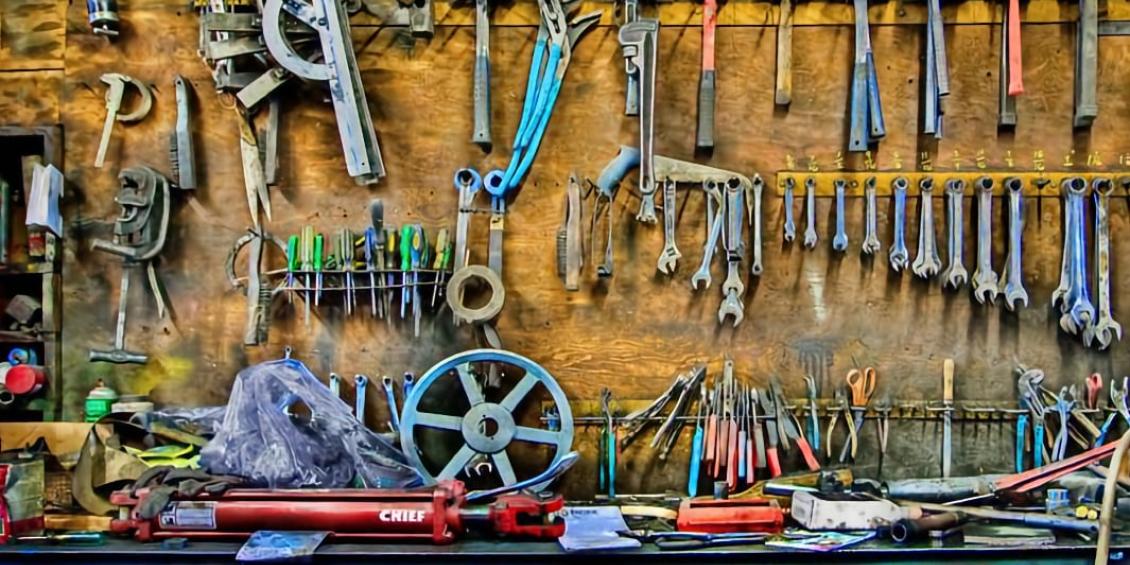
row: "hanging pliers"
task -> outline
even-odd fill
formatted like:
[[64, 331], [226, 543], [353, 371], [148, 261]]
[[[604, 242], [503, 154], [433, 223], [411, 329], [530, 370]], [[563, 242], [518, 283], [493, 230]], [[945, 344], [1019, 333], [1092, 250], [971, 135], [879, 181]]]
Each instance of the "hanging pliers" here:
[[1076, 403], [1076, 397], [1077, 391], [1074, 384], [1069, 387], [1062, 387], [1059, 393], [1056, 397], [1055, 409], [1059, 418], [1059, 428], [1052, 451], [1052, 461], [1061, 461], [1065, 457], [1069, 434], [1068, 433], [1071, 413]]
[[811, 376], [805, 376], [808, 403], [807, 418], [808, 427], [807, 432], [809, 444], [818, 450], [821, 444], [820, 433], [820, 425], [817, 400], [817, 392], [815, 378]]
[[833, 434], [841, 413], [843, 413], [848, 433], [848, 440], [852, 448], [852, 457], [856, 451], [857, 441], [855, 426], [849, 403], [847, 399], [847, 394], [846, 389], [842, 386], [835, 388], [833, 404], [829, 409], [830, 415], [830, 423], [826, 432], [826, 455], [829, 461], [833, 458], [832, 451]]

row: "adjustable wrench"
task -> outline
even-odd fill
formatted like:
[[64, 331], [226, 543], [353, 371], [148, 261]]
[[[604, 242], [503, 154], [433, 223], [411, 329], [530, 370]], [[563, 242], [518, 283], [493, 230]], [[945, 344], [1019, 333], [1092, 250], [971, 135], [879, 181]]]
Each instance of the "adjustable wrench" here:
[[920, 198], [919, 236], [916, 257], [912, 265], [912, 271], [920, 278], [929, 279], [938, 273], [941, 268], [941, 264], [936, 247], [936, 236], [934, 227], [932, 198], [933, 184], [933, 178], [925, 177], [919, 182]]
[[892, 270], [899, 272], [908, 266], [909, 256], [905, 241], [906, 207], [906, 195], [908, 187], [907, 178], [899, 176], [892, 181], [892, 186], [894, 202], [894, 216], [893, 239], [889, 255], [889, 260]]
[[947, 214], [947, 258], [948, 264], [942, 274], [943, 284], [956, 290], [968, 280], [968, 274], [963, 264], [963, 212], [962, 208], [965, 182], [959, 179], [952, 179], [946, 182]]
[[743, 194], [740, 182], [735, 178], [727, 182], [724, 204], [726, 227], [723, 241], [727, 254], [728, 274], [721, 288], [725, 297], [719, 309], [718, 316], [720, 325], [729, 315], [734, 318], [733, 326], [737, 327], [744, 318], [744, 309], [742, 301], [744, 286], [740, 274], [740, 267], [744, 253], [742, 236], [743, 226], [741, 210]]
[[621, 26], [619, 37], [627, 73], [636, 76], [638, 88], [640, 135], [640, 166], [639, 185], [641, 196], [641, 204], [636, 220], [647, 223], [656, 223], [655, 202], [656, 180], [654, 168], [654, 98], [657, 69], [657, 45], [659, 22], [653, 19], [641, 19]]
[[803, 246], [810, 249], [815, 248], [818, 239], [815, 226], [816, 221], [815, 208], [815, 195], [816, 189], [814, 177], [808, 177], [805, 181], [805, 203], [806, 225]]
[[842, 179], [837, 179], [834, 181], [836, 216], [835, 232], [832, 243], [832, 246], [835, 251], [842, 252], [846, 251], [848, 244], [848, 240], [845, 228], [845, 201], [846, 181]]
[[677, 261], [681, 256], [681, 252], [677, 249], [675, 232], [676, 222], [676, 196], [677, 182], [671, 179], [663, 178], [664, 246], [657, 263], [657, 268], [661, 273], [672, 274], [677, 266]]
[[1025, 308], [1028, 303], [1028, 296], [1023, 286], [1022, 257], [1022, 236], [1024, 228], [1024, 223], [1022, 203], [1022, 182], [1017, 176], [1004, 179], [1004, 184], [1009, 200], [1009, 246], [1008, 255], [1001, 276], [1001, 286], [999, 291], [1004, 297], [1005, 305], [1011, 312], [1017, 308], [1016, 302], [1022, 302]]
[[748, 221], [751, 227], [752, 247], [751, 275], [760, 276], [763, 271], [762, 252], [761, 215], [761, 202], [764, 183], [759, 174], [755, 173], [749, 186], [747, 186], [745, 196]]
[[991, 249], [992, 245], [992, 217], [991, 212], [993, 193], [993, 180], [988, 177], [980, 177], [974, 182], [978, 198], [977, 266], [971, 279], [975, 299], [983, 305], [986, 301], [993, 303], [998, 290], [998, 278], [992, 267]]
[[1071, 222], [1069, 266], [1069, 288], [1064, 302], [1061, 307], [1060, 327], [1069, 333], [1077, 334], [1095, 319], [1095, 310], [1090, 300], [1086, 268], [1085, 215], [1085, 201], [1086, 183], [1082, 178], [1067, 179], [1067, 201], [1068, 211], [1072, 215]]
[[708, 181], [702, 184], [707, 197], [708, 232], [702, 262], [698, 270], [691, 276], [690, 283], [692, 288], [697, 290], [700, 283], [705, 283], [704, 288], [709, 288], [711, 281], [711, 275], [710, 270], [713, 256], [722, 230], [724, 205], [722, 201], [722, 194], [715, 181]]
[[795, 180], [791, 177], [785, 179], [784, 184], [784, 222], [784, 241], [791, 242], [795, 240], [796, 234], [796, 227], [794, 219], [793, 202], [793, 198], [795, 186]]
[[881, 244], [877, 235], [877, 208], [876, 185], [876, 178], [872, 176], [867, 178], [864, 185], [865, 201], [865, 232], [863, 242], [861, 248], [862, 253], [866, 255], [872, 255], [881, 249]]
[[1093, 181], [1095, 212], [1095, 293], [1097, 310], [1095, 321], [1084, 329], [1083, 336], [1084, 342], [1089, 348], [1096, 338], [1098, 349], [1106, 349], [1114, 339], [1122, 340], [1122, 327], [1112, 318], [1110, 298], [1110, 245], [1109, 198], [1113, 187], [1110, 179], [1100, 178]]

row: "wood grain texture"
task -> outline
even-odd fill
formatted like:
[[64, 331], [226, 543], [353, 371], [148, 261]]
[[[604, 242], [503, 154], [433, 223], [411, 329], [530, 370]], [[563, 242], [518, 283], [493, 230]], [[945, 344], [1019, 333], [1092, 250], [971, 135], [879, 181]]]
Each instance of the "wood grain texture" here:
[[[1050, 386], [1079, 381], [1093, 370], [1110, 376], [1127, 362], [1124, 344], [1098, 355], [1059, 333], [1046, 303], [1057, 277], [1060, 209], [1054, 200], [1026, 207], [1025, 268], [1031, 306], [1017, 315], [975, 304], [968, 295], [889, 273], [885, 261], [861, 262], [862, 201], [848, 199], [850, 253], [840, 258], [831, 253], [832, 200], [818, 201], [821, 244], [812, 252], [781, 245], [782, 205], [765, 192], [765, 275], [746, 292], [746, 321], [736, 330], [715, 323], [723, 271], [716, 265], [711, 289], [692, 293], [686, 280], [700, 258], [705, 221], [701, 191], [680, 189], [678, 244], [684, 255], [674, 279], [655, 274], [662, 230], [633, 222], [636, 205], [629, 180], [615, 203], [616, 277], [601, 285], [587, 268], [580, 293], [566, 293], [555, 275], [552, 233], [561, 219], [561, 198], [570, 170], [594, 178], [621, 144], [636, 144], [636, 121], [622, 116], [624, 75], [615, 27], [601, 24], [579, 44], [541, 151], [507, 217], [504, 278], [509, 296], [498, 327], [506, 347], [543, 363], [572, 398], [592, 400], [608, 385], [618, 398], [646, 399], [663, 392], [674, 374], [701, 360], [718, 372], [724, 352], [734, 356], [740, 377], [761, 386], [778, 373], [791, 397], [803, 395], [803, 372], [817, 373], [826, 397], [851, 366], [874, 365], [894, 399], [938, 399], [943, 357], [956, 359], [956, 401], [1015, 398], [1014, 362], [1045, 368]], [[466, 328], [451, 328], [449, 313], [426, 316], [422, 338], [413, 340], [409, 322], [392, 326], [326, 306], [307, 332], [299, 304], [276, 303], [269, 345], [243, 348], [244, 294], [229, 289], [221, 268], [229, 246], [248, 226], [234, 113], [211, 89], [209, 73], [195, 54], [197, 18], [179, 2], [153, 0], [123, 5], [124, 37], [112, 45], [86, 32], [85, 8], [76, 2], [67, 11], [65, 73], [0, 74], [0, 108], [21, 124], [60, 120], [65, 124], [68, 234], [64, 267], [64, 362], [68, 419], [80, 417], [81, 400], [98, 377], [123, 392], [149, 393], [157, 403], [222, 404], [239, 367], [278, 356], [287, 344], [319, 375], [421, 373], [445, 356], [475, 345]], [[376, 187], [358, 187], [346, 176], [332, 109], [315, 85], [293, 90], [283, 105], [280, 186], [272, 191], [272, 233], [284, 237], [308, 223], [326, 232], [341, 226], [364, 227], [369, 198], [383, 198], [388, 222], [454, 227], [456, 198], [451, 173], [465, 165], [484, 171], [505, 165], [522, 100], [535, 27], [499, 25], [492, 38], [495, 152], [486, 156], [470, 143], [473, 36], [469, 12], [461, 8], [442, 18], [432, 41], [408, 43], [394, 30], [355, 25], [354, 40], [389, 177]], [[876, 155], [879, 167], [890, 167], [895, 153], [911, 168], [919, 151], [931, 151], [942, 170], [955, 148], [969, 159], [981, 148], [996, 167], [1010, 149], [1024, 167], [1035, 149], [1046, 151], [1050, 168], [1074, 149], [1078, 158], [1099, 150], [1110, 167], [1124, 150], [1128, 103], [1117, 77], [1130, 65], [1130, 42], [1123, 38], [1102, 38], [1099, 72], [1099, 117], [1089, 135], [1071, 129], [1072, 24], [1025, 26], [1026, 93], [1019, 101], [1016, 133], [996, 135], [998, 26], [964, 25], [947, 27], [953, 93], [946, 105], [946, 139], [922, 141], [918, 135], [922, 28], [917, 25], [880, 25], [871, 30], [889, 132]], [[786, 112], [773, 108], [776, 16], [757, 26], [734, 26], [725, 6], [719, 18], [716, 150], [702, 162], [771, 178], [787, 159], [815, 156], [826, 168], [845, 143], [852, 32], [849, 26], [803, 26], [807, 4], [800, 4], [794, 33], [792, 104]], [[173, 319], [157, 320], [142, 281], [135, 279], [127, 344], [154, 357], [145, 368], [87, 363], [86, 349], [111, 343], [120, 265], [89, 248], [92, 237], [105, 237], [117, 209], [112, 200], [120, 168], [146, 164], [168, 171], [166, 148], [174, 114], [172, 78], [185, 75], [197, 89], [197, 152], [202, 178], [194, 202], [178, 205], [159, 272], [172, 300]], [[696, 6], [666, 3], [660, 41], [657, 151], [672, 158], [692, 159], [700, 37]], [[115, 126], [105, 170], [91, 167], [105, 110], [100, 74], [121, 71], [154, 86], [153, 113], [141, 124]], [[940, 432], [933, 423], [897, 422], [893, 427], [884, 476], [928, 476], [938, 472]], [[956, 429], [955, 474], [1006, 470], [1012, 453], [1010, 424]], [[628, 450], [620, 474], [625, 492], [682, 487], [688, 433], [671, 459], [662, 465], [642, 446]], [[582, 496], [595, 486], [595, 428], [577, 432], [586, 461], [571, 473], [567, 493]], [[1118, 299], [1130, 284], [1120, 273], [1130, 252], [1115, 246], [1114, 317], [1130, 321], [1130, 303]], [[471, 234], [472, 261], [486, 262], [486, 221], [477, 215]], [[874, 427], [864, 428], [859, 471], [875, 472]], [[1115, 239], [1127, 230], [1127, 204], [1119, 197], [1111, 220]], [[889, 206], [881, 204], [879, 223], [884, 253], [890, 241]], [[370, 425], [388, 419], [383, 400], [369, 400]], [[1003, 260], [1004, 230], [997, 229], [994, 256], [998, 270]], [[967, 224], [966, 266], [973, 262], [972, 225]]]
[[61, 0], [4, 0], [0, 5], [0, 71], [19, 70], [63, 70], [66, 32], [64, 23], [68, 2]]

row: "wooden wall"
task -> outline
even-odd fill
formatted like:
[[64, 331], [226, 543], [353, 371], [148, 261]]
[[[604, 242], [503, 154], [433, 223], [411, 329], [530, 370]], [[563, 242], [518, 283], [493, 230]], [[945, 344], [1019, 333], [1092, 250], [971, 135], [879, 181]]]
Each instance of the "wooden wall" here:
[[[447, 314], [426, 319], [422, 337], [413, 340], [409, 323], [389, 327], [364, 315], [325, 314], [307, 332], [298, 310], [277, 306], [269, 345], [243, 348], [244, 295], [229, 289], [221, 268], [229, 247], [248, 227], [234, 113], [212, 92], [210, 74], [196, 54], [197, 17], [178, 0], [123, 0], [124, 35], [116, 44], [88, 34], [83, 3], [7, 1], [0, 16], [0, 106], [6, 121], [25, 125], [60, 122], [65, 126], [68, 230], [64, 266], [64, 356], [67, 418], [79, 418], [84, 393], [101, 377], [121, 392], [149, 393], [157, 403], [223, 404], [236, 371], [250, 363], [278, 357], [287, 344], [320, 375], [421, 373], [441, 358], [474, 345], [467, 330], [452, 328]], [[624, 189], [616, 204], [616, 277], [600, 286], [589, 268], [581, 293], [566, 293], [555, 275], [553, 231], [561, 218], [562, 191], [571, 170], [593, 178], [621, 144], [636, 144], [636, 121], [622, 116], [625, 75], [609, 4], [589, 4], [608, 14], [578, 47], [543, 147], [506, 222], [504, 278], [509, 296], [498, 328], [507, 347], [543, 363], [580, 407], [609, 385], [618, 399], [649, 399], [662, 392], [675, 374], [700, 360], [719, 370], [724, 353], [735, 357], [739, 376], [759, 384], [778, 373], [790, 395], [802, 396], [804, 360], [819, 359], [825, 397], [852, 366], [872, 365], [895, 400], [939, 399], [942, 358], [957, 360], [957, 399], [1013, 401], [1017, 362], [1046, 369], [1049, 385], [1080, 381], [1093, 370], [1110, 376], [1127, 364], [1125, 344], [1097, 354], [1059, 333], [1047, 303], [1059, 273], [1059, 203], [1027, 206], [1024, 261], [1031, 306], [1018, 314], [972, 302], [968, 288], [955, 294], [858, 258], [862, 201], [848, 202], [853, 248], [842, 258], [831, 254], [832, 201], [819, 201], [821, 241], [815, 252], [781, 244], [782, 205], [767, 191], [765, 203], [765, 273], [746, 294], [746, 320], [737, 330], [716, 325], [721, 269], [710, 290], [692, 294], [687, 281], [700, 259], [705, 217], [700, 194], [683, 191], [678, 243], [685, 256], [674, 279], [654, 273], [663, 230], [634, 223], [636, 200]], [[451, 173], [464, 165], [484, 171], [504, 165], [518, 118], [535, 31], [532, 4], [499, 6], [492, 38], [495, 151], [487, 156], [470, 143], [473, 29], [470, 9], [440, 5], [435, 39], [413, 43], [363, 17], [355, 22], [354, 39], [389, 176], [377, 187], [356, 187], [344, 171], [332, 109], [314, 96], [287, 98], [282, 122], [280, 187], [272, 191], [274, 217], [267, 229], [283, 237], [310, 223], [327, 232], [341, 225], [364, 226], [369, 198], [384, 198], [387, 222], [454, 227], [456, 198]], [[1074, 151], [1075, 167], [1084, 171], [1088, 154], [1097, 151], [1105, 169], [1118, 169], [1130, 114], [1121, 76], [1130, 69], [1130, 39], [1101, 38], [1099, 69], [1099, 117], [1089, 133], [1071, 130], [1074, 5], [1038, 0], [1027, 8], [1024, 42], [1026, 95], [1019, 100], [1016, 133], [999, 136], [995, 126], [999, 6], [979, 1], [948, 7], [946, 33], [952, 83], [944, 139], [937, 143], [918, 137], [923, 45], [921, 5], [874, 4], [872, 37], [889, 132], [875, 156], [880, 167], [913, 167], [921, 150], [931, 154], [938, 170], [971, 166], [982, 149], [990, 167], [1003, 167], [1009, 150], [1018, 169], [1030, 167], [1034, 151], [1043, 151], [1052, 170]], [[771, 178], [792, 157], [803, 167], [811, 156], [826, 170], [845, 144], [852, 36], [849, 5], [801, 4], [794, 39], [794, 100], [787, 112], [773, 107], [775, 6], [734, 1], [722, 7], [717, 42], [718, 91], [716, 151], [702, 162]], [[154, 357], [144, 368], [87, 363], [87, 349], [112, 342], [119, 266], [89, 249], [91, 237], [104, 236], [117, 209], [112, 200], [120, 168], [145, 164], [168, 170], [166, 149], [175, 114], [171, 81], [178, 72], [193, 81], [198, 97], [197, 152], [204, 176], [194, 201], [178, 207], [160, 271], [176, 316], [161, 322], [135, 279], [128, 344]], [[692, 159], [700, 38], [698, 6], [679, 2], [662, 5], [656, 151], [675, 158]], [[157, 104], [141, 124], [116, 127], [104, 170], [91, 167], [104, 115], [100, 74], [123, 72], [154, 86]], [[923, 420], [895, 422], [884, 475], [927, 476], [937, 472], [939, 429]], [[1012, 425], [980, 425], [958, 429], [956, 473], [1008, 470]], [[653, 454], [636, 446], [621, 471], [622, 492], [683, 485], [685, 460], [675, 456], [658, 473]], [[587, 462], [570, 475], [569, 493], [582, 495], [593, 487], [595, 427], [578, 433]], [[1130, 303], [1120, 298], [1130, 284], [1117, 275], [1130, 259], [1130, 249], [1115, 246], [1114, 317], [1130, 323]], [[861, 473], [874, 472], [874, 430], [868, 426], [860, 456]], [[1115, 241], [1129, 228], [1120, 192], [1112, 220]], [[473, 230], [474, 261], [485, 262], [485, 221]], [[878, 218], [885, 257], [890, 227], [885, 203]], [[370, 400], [370, 425], [385, 421], [383, 401]], [[970, 226], [965, 257], [971, 271], [974, 258]], [[997, 266], [1003, 261], [1003, 231], [998, 229]], [[1110, 3], [1110, 17], [1126, 13], [1123, 3]]]

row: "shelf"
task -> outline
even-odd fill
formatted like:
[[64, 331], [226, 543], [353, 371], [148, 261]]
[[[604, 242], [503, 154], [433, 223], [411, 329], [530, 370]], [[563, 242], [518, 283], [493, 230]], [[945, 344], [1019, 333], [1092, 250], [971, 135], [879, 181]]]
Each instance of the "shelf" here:
[[29, 344], [50, 342], [55, 341], [56, 337], [54, 333], [48, 332], [30, 332], [6, 330], [0, 330], [0, 343], [25, 343]]
[[38, 262], [36, 263], [16, 264], [0, 265], [0, 276], [7, 275], [49, 274], [55, 273], [54, 265], [49, 262]]

